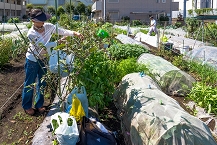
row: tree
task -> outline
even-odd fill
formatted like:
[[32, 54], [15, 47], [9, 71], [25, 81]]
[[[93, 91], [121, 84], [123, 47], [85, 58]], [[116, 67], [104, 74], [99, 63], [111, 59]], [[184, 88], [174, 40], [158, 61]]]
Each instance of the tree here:
[[65, 4], [66, 12], [70, 14], [70, 13], [74, 13], [74, 8], [75, 8], [73, 4], [70, 5], [70, 3], [67, 3]]
[[60, 5], [57, 9], [57, 16], [61, 16], [60, 15], [65, 13], [65, 11], [63, 7], [61, 6]]
[[74, 13], [78, 15], [79, 14], [85, 14], [85, 12], [86, 6], [82, 3], [80, 1], [75, 9]]
[[53, 15], [54, 13], [55, 15], [55, 8], [52, 6], [48, 6], [47, 9], [49, 14]]
[[90, 4], [89, 6], [87, 6], [85, 10], [85, 14], [86, 16], [90, 16], [91, 15], [92, 7]]
[[33, 10], [33, 4], [29, 3], [31, 4], [27, 4], [26, 7], [30, 12], [32, 8]]
[[44, 10], [43, 6], [34, 6], [35, 9], [41, 9], [43, 12]]

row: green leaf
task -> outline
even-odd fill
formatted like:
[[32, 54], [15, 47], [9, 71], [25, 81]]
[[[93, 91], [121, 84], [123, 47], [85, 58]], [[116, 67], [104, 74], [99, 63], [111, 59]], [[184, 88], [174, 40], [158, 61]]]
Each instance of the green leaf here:
[[55, 131], [59, 126], [59, 125], [56, 119], [52, 119], [52, 123], [54, 128], [53, 132], [55, 132]]
[[64, 44], [61, 44], [53, 48], [55, 50], [60, 50], [66, 46], [66, 44], [62, 43]]
[[74, 121], [70, 118], [69, 117], [67, 121], [68, 125], [68, 126], [72, 126], [73, 122]]
[[59, 114], [58, 116], [60, 123], [61, 125], [63, 121], [62, 120], [61, 116]]

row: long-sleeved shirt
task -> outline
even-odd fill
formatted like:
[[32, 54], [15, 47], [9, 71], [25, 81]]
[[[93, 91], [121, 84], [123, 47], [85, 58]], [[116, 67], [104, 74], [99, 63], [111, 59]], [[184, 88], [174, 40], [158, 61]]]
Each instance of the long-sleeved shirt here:
[[152, 26], [156, 27], [156, 20], [152, 19], [150, 25], [151, 23], [151, 28]]
[[[44, 51], [42, 47], [41, 49], [39, 44], [45, 45], [43, 46], [47, 47], [45, 46], [48, 45], [51, 37], [53, 33], [56, 33], [56, 25], [54, 25], [50, 23], [44, 23], [44, 29], [45, 29], [43, 33], [40, 33], [36, 31], [33, 27], [33, 26], [30, 28], [27, 34], [27, 36], [30, 41], [30, 45], [26, 54], [26, 58], [32, 61], [37, 62], [37, 58], [36, 57], [40, 55]], [[60, 35], [67, 36], [72, 36], [74, 35], [74, 31], [68, 30], [62, 28], [58, 28], [57, 32], [59, 36]]]

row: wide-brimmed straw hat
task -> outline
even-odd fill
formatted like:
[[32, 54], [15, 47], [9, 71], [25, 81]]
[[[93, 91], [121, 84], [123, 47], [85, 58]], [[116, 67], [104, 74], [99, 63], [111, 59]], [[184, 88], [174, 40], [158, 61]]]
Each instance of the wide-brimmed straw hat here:
[[30, 19], [34, 20], [35, 21], [43, 22], [46, 21], [51, 18], [51, 15], [50, 14], [46, 14], [40, 9], [32, 9], [30, 13], [29, 12]]

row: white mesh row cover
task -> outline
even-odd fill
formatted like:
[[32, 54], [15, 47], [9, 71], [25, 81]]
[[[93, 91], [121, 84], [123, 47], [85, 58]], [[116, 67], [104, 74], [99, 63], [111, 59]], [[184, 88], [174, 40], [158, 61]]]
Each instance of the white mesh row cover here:
[[181, 108], [177, 101], [172, 98], [168, 96], [160, 90], [156, 83], [148, 76], [142, 76], [138, 73], [133, 73], [125, 76], [114, 94], [114, 101], [120, 115], [120, 119], [122, 124], [122, 130], [124, 133], [125, 141], [127, 145], [193, 145], [217, 145], [208, 127], [200, 120], [186, 112], [183, 108]]
[[150, 36], [146, 34], [145, 34], [142, 32], [138, 32], [134, 38], [135, 40], [143, 42], [157, 48], [158, 46], [157, 41], [158, 43], [157, 39], [158, 40], [157, 34], [156, 36]]
[[20, 34], [20, 33], [21, 32], [25, 37], [28, 31], [28, 29], [21, 29], [20, 32], [19, 31], [12, 31], [11, 33], [3, 35], [0, 36], [0, 38], [5, 39], [6, 38], [10, 38], [14, 40], [17, 40], [15, 39], [19, 40], [23, 40]]
[[191, 89], [193, 84], [196, 80], [191, 76], [185, 72], [182, 71], [178, 68], [166, 60], [161, 57], [153, 55], [153, 54], [146, 53], [142, 53], [137, 60], [138, 63], [145, 64], [151, 73], [154, 74], [155, 79], [161, 87], [162, 91], [168, 95], [183, 96], [184, 96], [189, 93]]
[[136, 44], [144, 47], [149, 50], [151, 49], [147, 46], [148, 45], [142, 44], [142, 43], [131, 38], [126, 35], [122, 34], [118, 34], [116, 37], [116, 40], [117, 38], [120, 42], [121, 40], [121, 43], [126, 44]]
[[187, 53], [185, 59], [188, 59], [198, 61], [202, 63], [203, 64], [207, 64], [215, 68], [217, 68], [217, 47], [205, 46], [201, 46], [200, 48], [196, 48], [192, 50]]

